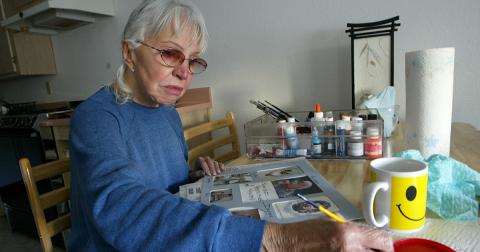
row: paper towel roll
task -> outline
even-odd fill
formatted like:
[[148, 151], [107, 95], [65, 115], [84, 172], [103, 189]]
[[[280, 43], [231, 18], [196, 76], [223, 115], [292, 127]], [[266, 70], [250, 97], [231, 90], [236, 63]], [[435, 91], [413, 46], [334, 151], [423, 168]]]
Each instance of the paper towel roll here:
[[455, 48], [438, 48], [411, 52], [407, 52], [405, 56], [406, 82], [406, 130], [407, 144], [408, 148], [419, 149], [426, 159], [433, 154], [440, 154], [449, 156], [450, 148], [451, 123], [452, 117], [453, 88], [454, 70], [454, 60]]

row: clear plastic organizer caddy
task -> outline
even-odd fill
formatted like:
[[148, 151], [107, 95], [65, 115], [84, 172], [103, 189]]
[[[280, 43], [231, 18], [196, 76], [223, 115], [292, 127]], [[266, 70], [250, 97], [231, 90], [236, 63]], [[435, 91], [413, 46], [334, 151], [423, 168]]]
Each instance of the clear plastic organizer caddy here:
[[373, 159], [383, 156], [382, 140], [383, 132], [383, 120], [376, 109], [360, 110], [336, 110], [327, 112], [325, 118], [315, 118], [307, 119], [309, 112], [292, 112], [288, 113], [295, 119], [289, 118], [289, 122], [279, 121], [266, 114], [248, 122], [244, 125], [247, 155], [250, 158], [290, 158], [302, 156], [312, 159]]

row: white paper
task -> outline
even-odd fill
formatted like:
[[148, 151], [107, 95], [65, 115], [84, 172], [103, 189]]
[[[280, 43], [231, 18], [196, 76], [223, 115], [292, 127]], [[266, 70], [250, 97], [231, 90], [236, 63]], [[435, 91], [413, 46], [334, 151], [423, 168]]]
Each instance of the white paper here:
[[409, 149], [418, 149], [426, 159], [433, 154], [441, 154], [449, 157], [450, 147], [450, 141], [452, 114], [454, 67], [454, 60], [455, 48], [438, 48], [411, 52], [407, 52], [405, 56], [406, 82], [406, 129], [407, 145]]

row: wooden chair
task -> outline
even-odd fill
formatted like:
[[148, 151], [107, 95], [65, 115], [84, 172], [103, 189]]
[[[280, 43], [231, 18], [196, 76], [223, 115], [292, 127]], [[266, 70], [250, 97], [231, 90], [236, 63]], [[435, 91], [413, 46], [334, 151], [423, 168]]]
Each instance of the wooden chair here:
[[[191, 140], [200, 136], [209, 135], [209, 137], [196, 146], [190, 146], [188, 156], [190, 167], [193, 167], [198, 157], [201, 156], [207, 155], [220, 162], [225, 162], [236, 158], [240, 156], [240, 146], [233, 112], [227, 112], [225, 118], [204, 123], [184, 130], [184, 136], [187, 143]], [[227, 129], [228, 133], [226, 135], [221, 129]], [[231, 145], [231, 150], [228, 150], [227, 146]]]
[[66, 183], [59, 183], [64, 185], [48, 192], [40, 194], [37, 187], [37, 182], [51, 178], [55, 179], [64, 178], [63, 174], [68, 174], [70, 170], [70, 161], [67, 159], [55, 161], [32, 167], [28, 158], [22, 158], [19, 162], [23, 178], [34, 218], [41, 243], [43, 251], [49, 252], [53, 250], [52, 242], [51, 238], [55, 235], [70, 228], [71, 224], [71, 215], [69, 212], [66, 214], [58, 214], [58, 217], [48, 221], [45, 215], [45, 210], [59, 205], [63, 203], [68, 203], [70, 195], [70, 186]]

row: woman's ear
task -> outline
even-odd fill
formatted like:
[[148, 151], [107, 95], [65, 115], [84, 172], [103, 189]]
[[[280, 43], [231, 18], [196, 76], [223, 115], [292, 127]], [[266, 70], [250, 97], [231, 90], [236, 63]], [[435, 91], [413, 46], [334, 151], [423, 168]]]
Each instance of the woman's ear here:
[[133, 49], [127, 41], [122, 41], [122, 55], [123, 61], [127, 67], [128, 67], [131, 72], [134, 72], [135, 69], [134, 64], [134, 60]]

